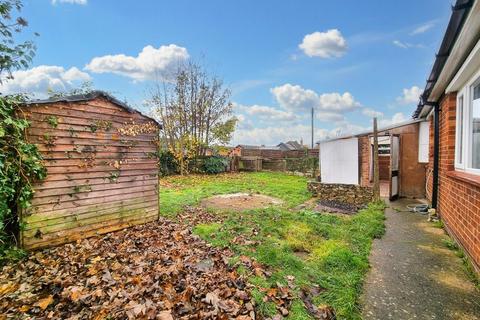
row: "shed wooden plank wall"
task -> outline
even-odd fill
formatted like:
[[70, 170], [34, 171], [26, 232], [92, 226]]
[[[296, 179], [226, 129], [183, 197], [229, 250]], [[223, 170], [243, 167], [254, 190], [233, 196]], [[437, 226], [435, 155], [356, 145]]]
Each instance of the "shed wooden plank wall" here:
[[[138, 113], [133, 113], [105, 99], [100, 97], [90, 101], [33, 105], [25, 108], [24, 112], [31, 123], [28, 133], [30, 142], [37, 144], [44, 158], [48, 174], [44, 181], [34, 186], [36, 192], [32, 201], [32, 207], [22, 213], [22, 220], [25, 226], [21, 234], [21, 240], [24, 247], [28, 249], [50, 246], [120, 229], [133, 225], [155, 220], [158, 216], [158, 177], [157, 160], [151, 156], [157, 149], [155, 142], [159, 130], [151, 120]], [[135, 129], [142, 131], [134, 133]]]

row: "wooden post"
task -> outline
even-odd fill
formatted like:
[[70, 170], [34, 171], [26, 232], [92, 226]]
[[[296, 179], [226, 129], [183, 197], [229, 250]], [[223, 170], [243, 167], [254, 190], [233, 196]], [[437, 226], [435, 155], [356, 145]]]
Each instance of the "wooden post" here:
[[377, 119], [375, 116], [373, 119], [373, 136], [374, 144], [373, 149], [374, 147], [373, 158], [374, 171], [373, 173], [374, 177], [373, 188], [373, 195], [374, 201], [379, 201], [380, 199], [380, 191], [379, 170], [379, 165], [378, 144], [378, 138]]

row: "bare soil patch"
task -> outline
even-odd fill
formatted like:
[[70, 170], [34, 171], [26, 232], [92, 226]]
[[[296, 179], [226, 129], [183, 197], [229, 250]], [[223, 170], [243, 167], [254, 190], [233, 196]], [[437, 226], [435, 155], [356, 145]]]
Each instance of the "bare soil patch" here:
[[282, 200], [272, 197], [260, 194], [238, 193], [233, 194], [217, 195], [203, 200], [201, 204], [203, 207], [222, 210], [241, 211], [248, 210], [265, 208], [274, 205], [279, 205], [284, 204]]

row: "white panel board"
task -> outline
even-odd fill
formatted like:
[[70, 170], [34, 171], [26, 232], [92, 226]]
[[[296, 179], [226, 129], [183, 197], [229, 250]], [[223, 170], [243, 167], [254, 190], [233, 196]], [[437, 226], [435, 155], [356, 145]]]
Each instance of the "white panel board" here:
[[424, 121], [426, 122], [420, 122], [419, 127], [419, 143], [418, 162], [421, 163], [428, 163], [429, 161], [429, 140], [430, 136], [429, 129], [430, 125], [428, 121]]
[[358, 142], [358, 138], [351, 138], [347, 139], [343, 139], [339, 140], [322, 142], [320, 146], [321, 181], [325, 183], [352, 184], [359, 185], [359, 175]]
[[399, 183], [398, 178], [399, 177], [395, 176], [393, 177], [392, 177], [391, 194], [392, 197], [398, 195], [398, 185]]
[[399, 137], [397, 136], [392, 136], [391, 139], [391, 146], [390, 150], [391, 162], [391, 171], [395, 171], [399, 170], [399, 146], [400, 148], [399, 141]]

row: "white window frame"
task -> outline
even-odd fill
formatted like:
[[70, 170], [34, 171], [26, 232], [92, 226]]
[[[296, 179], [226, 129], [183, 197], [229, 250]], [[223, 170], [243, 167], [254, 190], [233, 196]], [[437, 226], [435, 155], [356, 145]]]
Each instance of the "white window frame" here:
[[[480, 84], [480, 69], [466, 84], [457, 94], [457, 114], [458, 116], [458, 105], [459, 97], [463, 97], [463, 120], [457, 117], [455, 156], [455, 166], [456, 170], [478, 175], [480, 175], [480, 169], [472, 168], [472, 137], [471, 133], [472, 127], [472, 117], [471, 119], [473, 103], [473, 90], [474, 86]], [[462, 150], [459, 150], [458, 135], [458, 121], [463, 121], [463, 137]], [[462, 155], [463, 163], [458, 163], [458, 158], [461, 151]]]
[[[461, 139], [463, 149], [465, 146], [465, 128], [464, 124], [465, 120], [465, 109], [466, 101], [465, 96], [463, 90], [457, 94], [456, 107], [456, 125], [455, 148], [455, 168], [465, 170], [465, 165], [464, 161], [465, 157], [464, 150], [460, 150], [460, 139]], [[461, 105], [462, 109], [462, 117], [459, 117], [460, 111], [459, 113], [460, 107]], [[460, 137], [460, 126], [462, 126], [462, 133]], [[460, 162], [460, 156], [463, 159]], [[463, 103], [460, 105], [460, 101]]]

